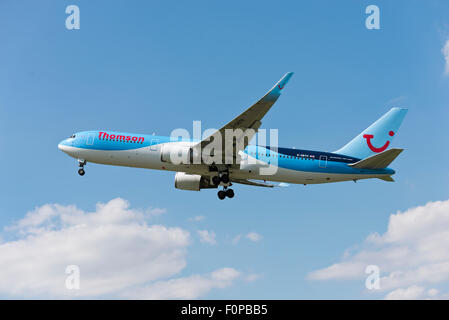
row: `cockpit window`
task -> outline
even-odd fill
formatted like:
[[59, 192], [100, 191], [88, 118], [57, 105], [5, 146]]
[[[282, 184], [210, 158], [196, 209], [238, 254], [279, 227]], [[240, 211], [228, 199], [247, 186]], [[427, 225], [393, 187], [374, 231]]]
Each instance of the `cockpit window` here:
[[75, 138], [77, 136], [74, 134], [69, 137], [70, 138]]

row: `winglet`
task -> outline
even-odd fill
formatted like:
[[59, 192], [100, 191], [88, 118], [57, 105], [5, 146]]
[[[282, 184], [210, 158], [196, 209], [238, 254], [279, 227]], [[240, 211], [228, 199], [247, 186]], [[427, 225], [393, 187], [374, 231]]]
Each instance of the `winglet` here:
[[[238, 146], [243, 149], [235, 150], [233, 157], [237, 157], [238, 152], [244, 150], [253, 136], [257, 131], [261, 125], [261, 121], [265, 115], [270, 109], [280, 96], [283, 89], [293, 74], [293, 72], [288, 72], [281, 78], [271, 90], [267, 92], [264, 96], [238, 116], [216, 131], [196, 144], [193, 148], [199, 148], [198, 151], [202, 150], [211, 143], [211, 139], [215, 139], [216, 133], [218, 138], [224, 139], [226, 135], [225, 132], [228, 129], [241, 129], [245, 131], [245, 137], [241, 136], [244, 144], [233, 143], [233, 149]], [[226, 141], [222, 140], [222, 148], [221, 152], [224, 158], [226, 152], [224, 150]], [[252, 133], [247, 133], [246, 129], [253, 129]], [[222, 159], [223, 163], [227, 163], [228, 159]], [[248, 136], [248, 140], [244, 138]]]
[[287, 72], [274, 86], [274, 87], [270, 89], [267, 93], [262, 99], [267, 98], [270, 100], [272, 99], [276, 99], [280, 96], [282, 91], [287, 83], [289, 81], [293, 74], [293, 72]]
[[284, 88], [294, 73], [292, 72], [287, 72], [275, 85], [268, 93], [270, 95], [275, 95], [279, 96]]

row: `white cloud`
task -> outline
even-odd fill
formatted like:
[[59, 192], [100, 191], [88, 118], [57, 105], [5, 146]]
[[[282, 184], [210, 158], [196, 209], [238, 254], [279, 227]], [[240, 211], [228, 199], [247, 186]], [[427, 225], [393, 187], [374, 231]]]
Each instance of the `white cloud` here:
[[245, 235], [239, 234], [235, 236], [232, 240], [232, 243], [235, 244], [239, 243], [242, 238], [243, 237], [244, 237], [249, 240], [255, 242], [261, 241], [263, 237], [258, 233], [256, 232], [249, 232], [249, 233]]
[[188, 277], [173, 279], [165, 281], [159, 281], [153, 284], [122, 294], [126, 297], [134, 299], [195, 299], [206, 294], [213, 288], [225, 288], [231, 285], [235, 279], [239, 277], [240, 273], [236, 270], [232, 268], [223, 268], [206, 275], [193, 275]]
[[[164, 294], [167, 298], [179, 296], [178, 285], [187, 279], [192, 287], [192, 293], [185, 295], [189, 297], [198, 297], [214, 288], [222, 288], [230, 285], [238, 272], [233, 269], [220, 269], [210, 274], [164, 281], [178, 274], [186, 265], [186, 252], [191, 240], [189, 232], [180, 228], [148, 224], [149, 215], [160, 213], [165, 210], [140, 210], [130, 209], [128, 201], [118, 198], [105, 203], [98, 203], [94, 212], [86, 212], [74, 206], [64, 206], [57, 204], [48, 204], [37, 208], [29, 213], [14, 225], [8, 228], [4, 240], [0, 245], [0, 294], [13, 297], [50, 298], [93, 297], [121, 297], [124, 292], [144, 291], [147, 297], [158, 297], [151, 290], [158, 290], [163, 283], [167, 284]], [[77, 265], [80, 269], [80, 290], [69, 290], [65, 288], [66, 277], [65, 270], [68, 265]]]
[[346, 279], [357, 278], [363, 276], [365, 268], [368, 264], [367, 263], [353, 262], [341, 262], [332, 265], [324, 269], [317, 270], [309, 273], [308, 278], [311, 280], [319, 280], [342, 279]]
[[403, 105], [403, 104], [407, 99], [407, 97], [403, 95], [401, 95], [393, 98], [387, 101], [387, 105], [390, 106], [395, 106], [395, 107]]
[[391, 298], [402, 296], [407, 296], [420, 298], [429, 297], [435, 297], [435, 289], [427, 287], [437, 284], [449, 284], [449, 227], [449, 200], [443, 201], [430, 202], [423, 206], [413, 208], [390, 215], [387, 231], [381, 235], [376, 233], [369, 235], [360, 248], [353, 253], [346, 253], [341, 261], [326, 268], [314, 271], [309, 274], [308, 278], [314, 280], [349, 279], [363, 279], [367, 276], [365, 272], [366, 265], [378, 265], [381, 273], [380, 285], [382, 292], [391, 291], [386, 297]]
[[253, 282], [259, 279], [260, 277], [261, 279], [261, 275], [260, 274], [256, 274], [252, 273], [254, 274], [249, 274], [244, 277], [244, 281], [249, 282]]
[[387, 294], [388, 295], [384, 298], [387, 300], [402, 300], [421, 299], [425, 295], [425, 291], [426, 291], [424, 287], [414, 286], [412, 286], [405, 289], [397, 289]]
[[168, 211], [164, 208], [160, 208], [154, 207], [156, 208], [150, 208], [146, 210], [146, 214], [150, 215], [151, 216], [158, 216], [166, 213]]
[[195, 216], [190, 218], [189, 217], [189, 221], [198, 222], [203, 220], [206, 218], [203, 216]]
[[433, 288], [428, 290], [426, 288], [414, 285], [404, 289], [400, 288], [393, 291], [387, 294], [385, 298], [387, 300], [402, 300], [431, 299], [438, 296], [439, 290]]
[[197, 232], [200, 238], [200, 240], [201, 242], [210, 244], [215, 245], [216, 243], [216, 235], [213, 231], [203, 230], [198, 230]]
[[256, 242], [260, 241], [262, 238], [262, 236], [256, 232], [251, 232], [247, 234], [246, 237], [248, 239], [251, 241]]
[[449, 38], [445, 43], [445, 44], [442, 49], [442, 53], [444, 57], [445, 61], [445, 74], [449, 74]]
[[232, 243], [235, 244], [237, 244], [240, 240], [242, 236], [243, 235], [239, 234], [237, 235], [232, 239]]

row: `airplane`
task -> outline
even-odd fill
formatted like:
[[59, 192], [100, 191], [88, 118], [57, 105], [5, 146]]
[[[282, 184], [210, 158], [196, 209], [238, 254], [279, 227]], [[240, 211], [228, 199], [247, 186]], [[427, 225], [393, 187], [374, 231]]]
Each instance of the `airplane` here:
[[[389, 148], [408, 110], [394, 107], [370, 126], [341, 148], [333, 152], [314, 151], [265, 145], [255, 145], [249, 144], [261, 125], [263, 118], [280, 96], [282, 91], [294, 73], [288, 72], [257, 102], [211, 135], [201, 140], [162, 136], [128, 133], [105, 130], [84, 131], [76, 133], [59, 143], [58, 148], [70, 156], [78, 160], [79, 168], [78, 172], [82, 177], [85, 173], [84, 166], [89, 162], [101, 164], [171, 171], [175, 171], [175, 189], [199, 191], [203, 189], [219, 188], [218, 199], [234, 198], [233, 184], [240, 184], [271, 188], [277, 186], [292, 184], [318, 184], [376, 178], [393, 183], [395, 171], [388, 166], [404, 149]], [[228, 132], [232, 132], [234, 136], [229, 137]], [[267, 182], [280, 182], [275, 185]]]

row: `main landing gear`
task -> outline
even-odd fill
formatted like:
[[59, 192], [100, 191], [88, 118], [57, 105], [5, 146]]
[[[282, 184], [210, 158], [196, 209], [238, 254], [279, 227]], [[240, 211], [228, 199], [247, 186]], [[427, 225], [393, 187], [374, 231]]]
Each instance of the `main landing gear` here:
[[[226, 197], [231, 198], [235, 197], [234, 196], [234, 191], [228, 187], [233, 184], [231, 182], [230, 184], [229, 171], [228, 170], [224, 171], [218, 172], [218, 175], [214, 175], [212, 178], [212, 183], [217, 186], [223, 185], [223, 190], [218, 191], [217, 195], [220, 200], [224, 200]], [[212, 171], [218, 171], [218, 170], [215, 166]]]
[[230, 198], [234, 198], [234, 190], [228, 188], [228, 187], [233, 184], [228, 183], [230, 182], [229, 175], [228, 173], [221, 173], [217, 176], [213, 176], [212, 178], [212, 182], [216, 185], [220, 185], [220, 183], [224, 183], [223, 190], [218, 191], [217, 196], [218, 194], [218, 199], [222, 200], [227, 197]]
[[81, 177], [82, 176], [85, 174], [84, 165], [86, 165], [87, 162], [85, 160], [81, 160], [79, 159], [78, 161], [80, 169], [79, 168], [78, 173]]
[[218, 191], [218, 197], [220, 200], [224, 200], [226, 197], [231, 198], [235, 197], [234, 196], [234, 191], [225, 187], [224, 190], [222, 190]]
[[229, 183], [230, 179], [229, 180], [229, 175], [227, 173], [223, 173], [223, 174], [215, 176], [212, 177], [212, 181], [215, 185], [219, 185], [221, 182], [225, 184]]

